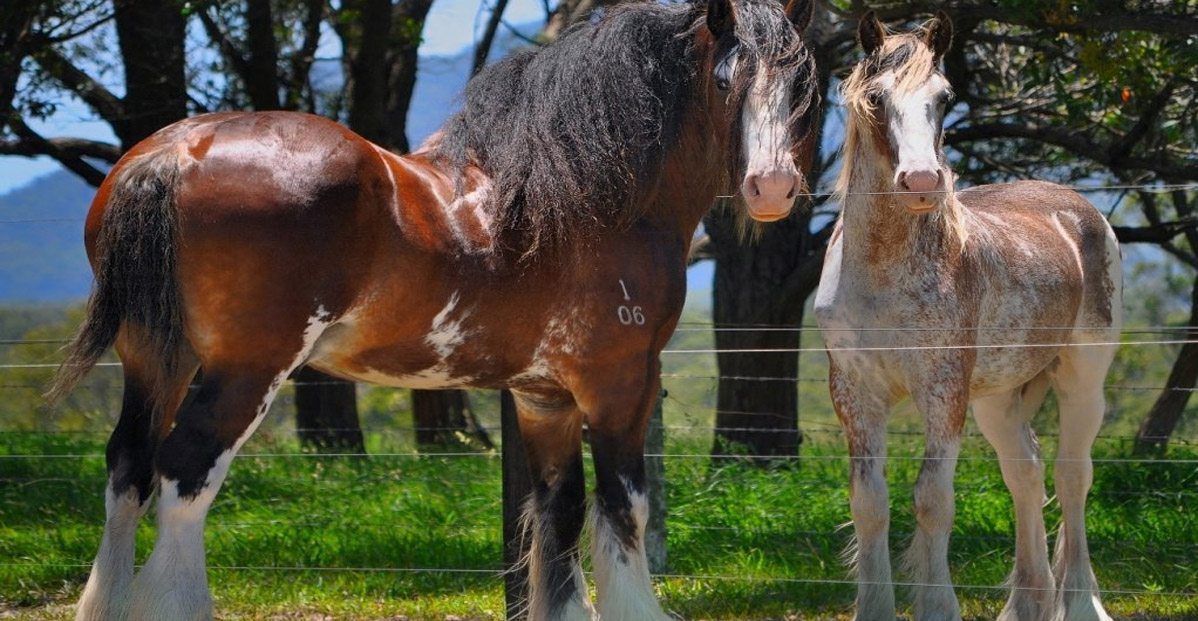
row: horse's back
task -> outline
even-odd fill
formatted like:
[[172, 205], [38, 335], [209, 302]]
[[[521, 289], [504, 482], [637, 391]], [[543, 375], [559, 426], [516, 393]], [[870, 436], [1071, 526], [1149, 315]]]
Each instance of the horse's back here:
[[[340, 125], [313, 115], [284, 112], [258, 113], [223, 113], [199, 116], [168, 126], [136, 146], [112, 171], [93, 204], [87, 227], [88, 240], [98, 239], [104, 226], [117, 226], [104, 214], [139, 184], [153, 183], [164, 190], [158, 209], [165, 210], [175, 229], [171, 260], [184, 315], [188, 318], [187, 337], [205, 362], [214, 357], [252, 357], [258, 354], [241, 346], [275, 347], [291, 356], [295, 338], [315, 320], [335, 318], [365, 296], [389, 236], [387, 205], [394, 191], [389, 172], [375, 146]], [[279, 334], [278, 339], [260, 339], [260, 334]]]
[[[1003, 262], [1009, 265], [1023, 265], [1022, 275], [1046, 277], [1057, 271], [1080, 274], [1081, 298], [1075, 325], [1087, 327], [1117, 327], [1121, 322], [1120, 303], [1122, 280], [1121, 255], [1116, 237], [1105, 217], [1087, 200], [1077, 192], [1064, 186], [1042, 181], [1019, 181], [979, 186], [958, 192], [957, 196], [972, 218], [974, 226], [989, 231], [989, 240], [1006, 240], [1011, 243], [991, 243], [990, 252], [1001, 254]], [[1076, 267], [1060, 264], [1062, 260], [1074, 263]]]

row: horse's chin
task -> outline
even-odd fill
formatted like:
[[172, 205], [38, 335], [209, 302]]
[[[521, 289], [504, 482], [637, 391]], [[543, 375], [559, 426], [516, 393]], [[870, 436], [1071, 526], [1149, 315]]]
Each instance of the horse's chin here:
[[910, 214], [927, 214], [939, 209], [943, 201], [943, 192], [933, 192], [924, 194], [900, 194], [896, 195], [896, 202], [905, 208]]
[[746, 210], [751, 218], [756, 221], [766, 223], [778, 221], [788, 216], [791, 210], [790, 208], [779, 210], [757, 210], [750, 208]]

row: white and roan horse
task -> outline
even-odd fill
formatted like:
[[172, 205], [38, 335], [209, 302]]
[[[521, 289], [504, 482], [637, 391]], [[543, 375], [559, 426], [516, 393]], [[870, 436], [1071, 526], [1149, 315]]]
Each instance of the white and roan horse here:
[[[894, 619], [896, 614], [888, 544], [889, 510], [884, 468], [888, 416], [897, 401], [910, 396], [926, 423], [925, 455], [914, 492], [916, 531], [906, 559], [914, 586], [916, 619], [959, 619], [961, 614], [951, 583], [947, 554], [954, 511], [953, 476], [968, 404], [984, 436], [995, 447], [1016, 512], [1016, 553], [1010, 593], [1000, 620], [1109, 619], [1100, 602], [1086, 544], [1084, 506], [1092, 478], [1090, 450], [1104, 416], [1103, 380], [1115, 353], [1121, 321], [1121, 257], [1115, 235], [1099, 212], [1076, 192], [1048, 183], [1030, 181], [983, 186], [956, 192], [942, 149], [942, 123], [951, 88], [937, 67], [952, 38], [951, 21], [942, 13], [916, 33], [889, 34], [871, 12], [861, 20], [858, 36], [866, 55], [842, 87], [848, 116], [843, 168], [837, 189], [843, 208], [827, 252], [814, 310], [830, 354], [830, 390], [835, 409], [846, 432], [850, 453], [851, 512], [856, 535], [857, 619]], [[1060, 401], [1060, 436], [1054, 486], [1063, 518], [1051, 567], [1042, 507], [1045, 502], [1044, 466], [1028, 418], [1037, 411], [1050, 385]]]

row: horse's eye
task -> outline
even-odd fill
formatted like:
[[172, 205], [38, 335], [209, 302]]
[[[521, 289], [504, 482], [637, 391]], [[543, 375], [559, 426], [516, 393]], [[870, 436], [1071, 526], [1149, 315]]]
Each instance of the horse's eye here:
[[880, 106], [882, 102], [882, 97], [880, 92], [872, 92], [867, 95], [867, 99], [868, 105], [872, 108], [876, 108]]
[[713, 71], [713, 76], [716, 86], [722, 93], [729, 89], [732, 77], [735, 71], [738, 58], [739, 44], [732, 47], [724, 56], [717, 61]]

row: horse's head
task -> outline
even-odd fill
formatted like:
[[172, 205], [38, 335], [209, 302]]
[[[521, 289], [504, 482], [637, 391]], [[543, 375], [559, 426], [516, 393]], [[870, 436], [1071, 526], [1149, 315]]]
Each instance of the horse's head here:
[[844, 99], [850, 110], [850, 135], [859, 140], [871, 140], [880, 160], [891, 168], [896, 201], [914, 213], [929, 212], [943, 204], [951, 188], [952, 176], [942, 150], [942, 128], [946, 107], [952, 96], [950, 84], [938, 68], [941, 58], [950, 45], [952, 37], [952, 22], [943, 11], [916, 32], [890, 35], [871, 10], [859, 23], [858, 38], [866, 55], [843, 85]]
[[818, 113], [818, 97], [813, 57], [804, 45], [801, 34], [812, 17], [813, 0], [790, 0], [786, 7], [773, 0], [707, 0], [706, 27], [711, 36], [702, 83], [713, 110], [720, 111], [724, 122], [718, 130], [731, 146], [729, 167], [733, 179], [740, 178], [740, 188], [749, 216], [760, 221], [772, 221], [785, 217], [793, 207], [795, 196], [806, 185], [795, 160], [801, 143], [808, 137]]

